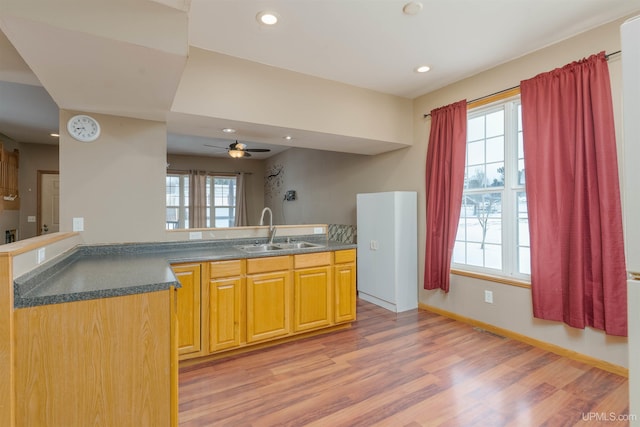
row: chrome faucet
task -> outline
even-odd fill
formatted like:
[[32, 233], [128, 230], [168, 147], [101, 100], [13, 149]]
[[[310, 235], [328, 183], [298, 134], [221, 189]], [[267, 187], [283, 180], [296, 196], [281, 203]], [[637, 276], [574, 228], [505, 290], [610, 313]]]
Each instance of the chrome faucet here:
[[276, 228], [273, 224], [273, 214], [270, 208], [266, 207], [262, 210], [260, 222], [260, 226], [264, 226], [264, 218], [265, 212], [269, 211], [269, 244], [272, 244], [276, 233]]

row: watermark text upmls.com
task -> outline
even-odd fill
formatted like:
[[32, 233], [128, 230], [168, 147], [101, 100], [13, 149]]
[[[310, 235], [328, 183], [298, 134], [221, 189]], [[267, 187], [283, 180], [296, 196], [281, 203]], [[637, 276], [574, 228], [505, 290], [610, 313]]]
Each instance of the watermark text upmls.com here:
[[638, 420], [637, 415], [633, 414], [620, 414], [613, 412], [587, 412], [582, 414], [582, 420], [585, 421], [615, 422], [620, 421], [634, 421]]

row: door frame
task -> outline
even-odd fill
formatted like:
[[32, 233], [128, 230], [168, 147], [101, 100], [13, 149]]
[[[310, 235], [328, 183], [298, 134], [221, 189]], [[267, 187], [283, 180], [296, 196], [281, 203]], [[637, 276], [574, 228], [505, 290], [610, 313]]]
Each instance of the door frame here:
[[36, 220], [37, 226], [36, 235], [38, 236], [42, 235], [42, 203], [41, 199], [42, 195], [42, 175], [50, 174], [53, 175], [59, 175], [59, 171], [49, 170], [37, 170], [37, 205]]

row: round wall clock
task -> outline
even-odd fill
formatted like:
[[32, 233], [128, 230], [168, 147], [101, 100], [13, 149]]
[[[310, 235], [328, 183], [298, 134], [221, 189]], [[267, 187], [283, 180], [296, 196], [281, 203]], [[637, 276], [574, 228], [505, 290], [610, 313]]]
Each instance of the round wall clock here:
[[92, 117], [85, 115], [77, 115], [70, 118], [67, 124], [67, 129], [70, 135], [77, 140], [83, 142], [91, 142], [96, 140], [100, 135], [100, 126], [97, 120]]

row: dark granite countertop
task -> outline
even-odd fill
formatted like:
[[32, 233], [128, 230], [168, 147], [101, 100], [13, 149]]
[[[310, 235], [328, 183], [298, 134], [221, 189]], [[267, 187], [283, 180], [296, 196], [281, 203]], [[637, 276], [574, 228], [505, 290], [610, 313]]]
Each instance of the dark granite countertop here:
[[300, 236], [297, 240], [319, 243], [325, 246], [300, 249], [283, 249], [271, 252], [248, 253], [235, 247], [255, 243], [256, 239], [246, 239], [176, 242], [79, 246], [23, 275], [14, 280], [14, 308], [20, 308], [157, 291], [180, 285], [171, 269], [170, 264], [186, 262], [195, 262], [252, 258], [339, 250], [356, 248], [356, 245], [324, 240], [319, 241], [317, 236]]

